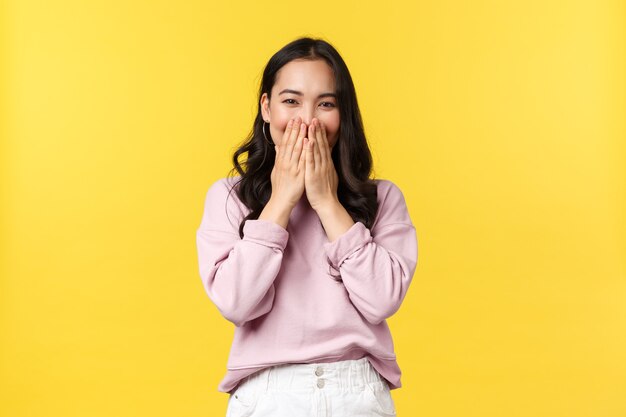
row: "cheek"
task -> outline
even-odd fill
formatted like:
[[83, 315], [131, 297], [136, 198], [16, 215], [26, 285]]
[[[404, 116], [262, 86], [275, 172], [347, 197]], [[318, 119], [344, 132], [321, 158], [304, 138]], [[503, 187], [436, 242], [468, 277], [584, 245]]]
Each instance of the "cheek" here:
[[286, 112], [281, 109], [277, 109], [273, 114], [271, 121], [274, 126], [276, 130], [281, 132], [281, 136], [286, 129], [291, 116], [290, 114]]
[[339, 126], [338, 124], [334, 125], [326, 125], [326, 131], [328, 136], [333, 137], [337, 135], [338, 134]]
[[321, 119], [324, 124], [326, 128], [327, 133], [335, 133], [338, 131], [340, 123], [340, 119], [339, 114], [338, 112], [332, 112], [332, 114], [328, 114], [327, 117], [325, 117], [321, 118]]
[[278, 132], [279, 131], [280, 132], [280, 136], [282, 137], [287, 129], [290, 118], [289, 117], [285, 117], [285, 118], [280, 120], [276, 122], [275, 126]]
[[280, 121], [273, 121], [273, 122], [270, 128], [271, 133], [274, 143], [278, 145], [282, 144], [283, 137], [287, 128], [288, 123], [290, 119], [285, 119], [284, 121], [278, 120]]
[[322, 120], [325, 126], [328, 139], [333, 142], [336, 142], [339, 131], [340, 124], [338, 118], [337, 119], [327, 120]]

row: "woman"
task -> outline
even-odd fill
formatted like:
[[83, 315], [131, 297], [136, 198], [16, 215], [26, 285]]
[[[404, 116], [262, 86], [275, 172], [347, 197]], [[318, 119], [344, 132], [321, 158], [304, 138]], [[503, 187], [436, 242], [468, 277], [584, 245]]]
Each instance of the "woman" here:
[[[395, 416], [397, 411], [389, 390], [401, 387], [400, 372], [386, 319], [397, 311], [407, 292], [417, 264], [417, 237], [401, 190], [389, 180], [369, 179], [372, 163], [350, 74], [340, 54], [327, 41], [305, 37], [292, 41], [271, 57], [264, 71], [259, 94], [258, 113], [247, 141], [234, 153], [233, 162], [239, 176], [221, 178], [211, 185], [206, 195], [203, 217], [196, 235], [200, 273], [205, 290], [221, 314], [236, 326], [225, 376], [217, 390], [229, 393], [227, 417], [253, 416]], [[243, 167], [238, 158], [243, 153], [248, 154]]]

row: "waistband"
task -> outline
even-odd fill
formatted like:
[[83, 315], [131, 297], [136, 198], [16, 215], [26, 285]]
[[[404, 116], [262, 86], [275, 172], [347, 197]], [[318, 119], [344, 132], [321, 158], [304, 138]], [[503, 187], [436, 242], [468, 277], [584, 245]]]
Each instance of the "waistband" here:
[[332, 362], [314, 363], [292, 363], [275, 365], [267, 368], [243, 378], [238, 385], [237, 389], [243, 392], [250, 390], [255, 391], [304, 391], [308, 392], [319, 389], [357, 392], [363, 390], [366, 384], [383, 385], [389, 386], [387, 382], [370, 363], [366, 356], [362, 358]]

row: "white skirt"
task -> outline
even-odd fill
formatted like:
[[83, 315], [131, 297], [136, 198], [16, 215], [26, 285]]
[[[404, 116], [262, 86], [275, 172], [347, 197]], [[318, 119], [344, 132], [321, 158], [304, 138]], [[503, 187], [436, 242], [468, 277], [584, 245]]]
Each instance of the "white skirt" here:
[[386, 417], [396, 416], [395, 405], [387, 382], [376, 370], [365, 357], [357, 360], [348, 360], [325, 363], [293, 364], [282, 364], [266, 368], [241, 380], [229, 397], [226, 417], [367, 417], [371, 416]]

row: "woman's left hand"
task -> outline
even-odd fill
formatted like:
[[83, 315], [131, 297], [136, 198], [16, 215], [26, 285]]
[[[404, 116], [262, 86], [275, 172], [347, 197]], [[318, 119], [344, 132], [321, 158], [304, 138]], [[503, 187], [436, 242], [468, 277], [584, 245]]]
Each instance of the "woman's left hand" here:
[[331, 155], [331, 150], [327, 139], [325, 127], [322, 122], [317, 119], [313, 119], [309, 129], [306, 147], [305, 191], [308, 201], [313, 209], [318, 210], [327, 205], [331, 205], [338, 202], [337, 194], [338, 178]]

